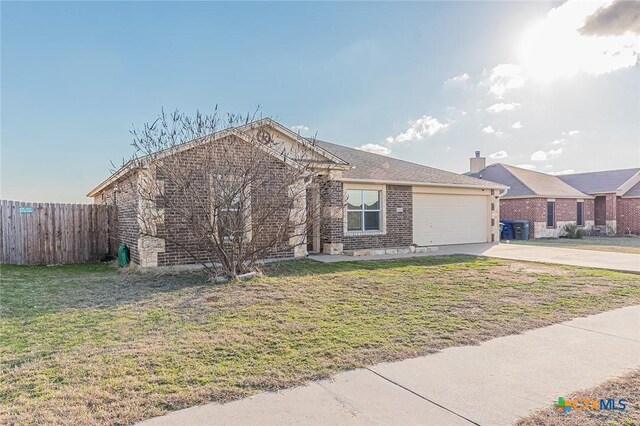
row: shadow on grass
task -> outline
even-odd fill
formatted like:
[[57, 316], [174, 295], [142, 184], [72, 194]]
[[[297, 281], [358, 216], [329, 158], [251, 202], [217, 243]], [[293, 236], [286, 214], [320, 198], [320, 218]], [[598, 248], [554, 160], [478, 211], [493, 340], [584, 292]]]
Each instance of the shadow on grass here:
[[[0, 318], [29, 318], [70, 309], [105, 308], [136, 303], [165, 293], [169, 293], [189, 288], [209, 288], [220, 284], [212, 283], [203, 271], [174, 273], [132, 272], [122, 271], [112, 264], [79, 264], [81, 265], [34, 266], [2, 265], [0, 277]], [[265, 265], [264, 273], [271, 278], [308, 276], [325, 274], [398, 269], [409, 267], [449, 266], [454, 267], [464, 264], [468, 267], [487, 263], [491, 260], [471, 256], [458, 255], [406, 258], [393, 260], [355, 261], [332, 263], [323, 263], [307, 259], [284, 261]]]

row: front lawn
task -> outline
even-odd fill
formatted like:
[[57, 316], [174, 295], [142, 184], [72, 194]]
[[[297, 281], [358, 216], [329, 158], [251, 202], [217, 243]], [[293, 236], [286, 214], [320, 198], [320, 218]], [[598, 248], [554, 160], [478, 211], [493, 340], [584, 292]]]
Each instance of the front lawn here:
[[549, 239], [516, 240], [512, 240], [511, 243], [520, 244], [559, 247], [585, 250], [589, 250], [624, 253], [640, 254], [640, 237], [636, 236], [625, 236], [623, 237], [586, 237], [582, 239], [569, 239], [565, 238]]
[[356, 367], [430, 353], [446, 347], [469, 344], [617, 307], [640, 303], [640, 275], [572, 267], [460, 256], [323, 264], [308, 260], [282, 263], [265, 278], [238, 283], [210, 284], [199, 273], [164, 275], [121, 272], [109, 265], [45, 267], [2, 266], [0, 313], [0, 423], [124, 424], [207, 401], [225, 401], [265, 390], [291, 386]]

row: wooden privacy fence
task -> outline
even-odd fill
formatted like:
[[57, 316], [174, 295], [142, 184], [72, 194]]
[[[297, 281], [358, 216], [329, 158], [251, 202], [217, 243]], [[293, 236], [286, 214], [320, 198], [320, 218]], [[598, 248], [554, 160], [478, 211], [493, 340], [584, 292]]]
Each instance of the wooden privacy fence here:
[[0, 205], [0, 263], [33, 265], [42, 264], [65, 264], [97, 261], [107, 254], [116, 255], [117, 214], [115, 206], [84, 204], [40, 203], [20, 202], [1, 200]]

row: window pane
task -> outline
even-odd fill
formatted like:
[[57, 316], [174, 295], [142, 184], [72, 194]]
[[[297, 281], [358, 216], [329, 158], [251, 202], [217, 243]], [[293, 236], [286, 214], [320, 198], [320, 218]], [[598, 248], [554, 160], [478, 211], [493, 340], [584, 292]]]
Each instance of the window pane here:
[[553, 202], [548, 202], [547, 205], [547, 226], [552, 227], [553, 227], [555, 223], [554, 219], [555, 207], [555, 203]]
[[347, 222], [348, 228], [346, 228], [350, 231], [355, 231], [362, 230], [362, 212], [357, 212], [353, 211], [355, 212], [348, 212], [347, 215]]
[[380, 192], [378, 191], [362, 191], [364, 200], [364, 210], [379, 210], [380, 208], [379, 196]]
[[580, 225], [584, 225], [584, 221], [583, 217], [584, 213], [584, 203], [582, 202], [578, 202], [577, 205], [577, 224]]
[[358, 190], [348, 190], [347, 193], [348, 200], [347, 201], [347, 208], [350, 210], [358, 210], [362, 209], [362, 191]]
[[236, 218], [234, 212], [230, 212], [222, 209], [219, 213], [218, 222], [218, 226], [221, 234], [225, 237], [231, 237], [235, 232], [237, 227]]
[[365, 212], [365, 225], [364, 229], [367, 230], [379, 230], [380, 228], [380, 213], [378, 212]]

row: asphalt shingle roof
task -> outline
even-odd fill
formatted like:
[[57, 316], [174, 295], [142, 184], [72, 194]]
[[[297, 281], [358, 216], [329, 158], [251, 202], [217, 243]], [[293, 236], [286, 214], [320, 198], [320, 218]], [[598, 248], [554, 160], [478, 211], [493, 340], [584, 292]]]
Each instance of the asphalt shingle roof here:
[[380, 181], [417, 182], [460, 185], [471, 185], [481, 187], [496, 187], [496, 183], [446, 171], [390, 157], [372, 153], [324, 141], [316, 140], [315, 143], [320, 147], [332, 153], [356, 168], [342, 172], [343, 178]]
[[556, 176], [520, 168], [503, 164], [491, 164], [478, 173], [469, 175], [473, 176], [502, 184], [511, 187], [503, 198], [521, 197], [532, 196], [541, 196], [553, 198], [578, 198], [587, 197], [587, 195], [564, 182]]
[[627, 169], [573, 174], [558, 176], [561, 180], [585, 193], [591, 194], [607, 192], [614, 192], [622, 185], [637, 173], [640, 172], [640, 168]]

